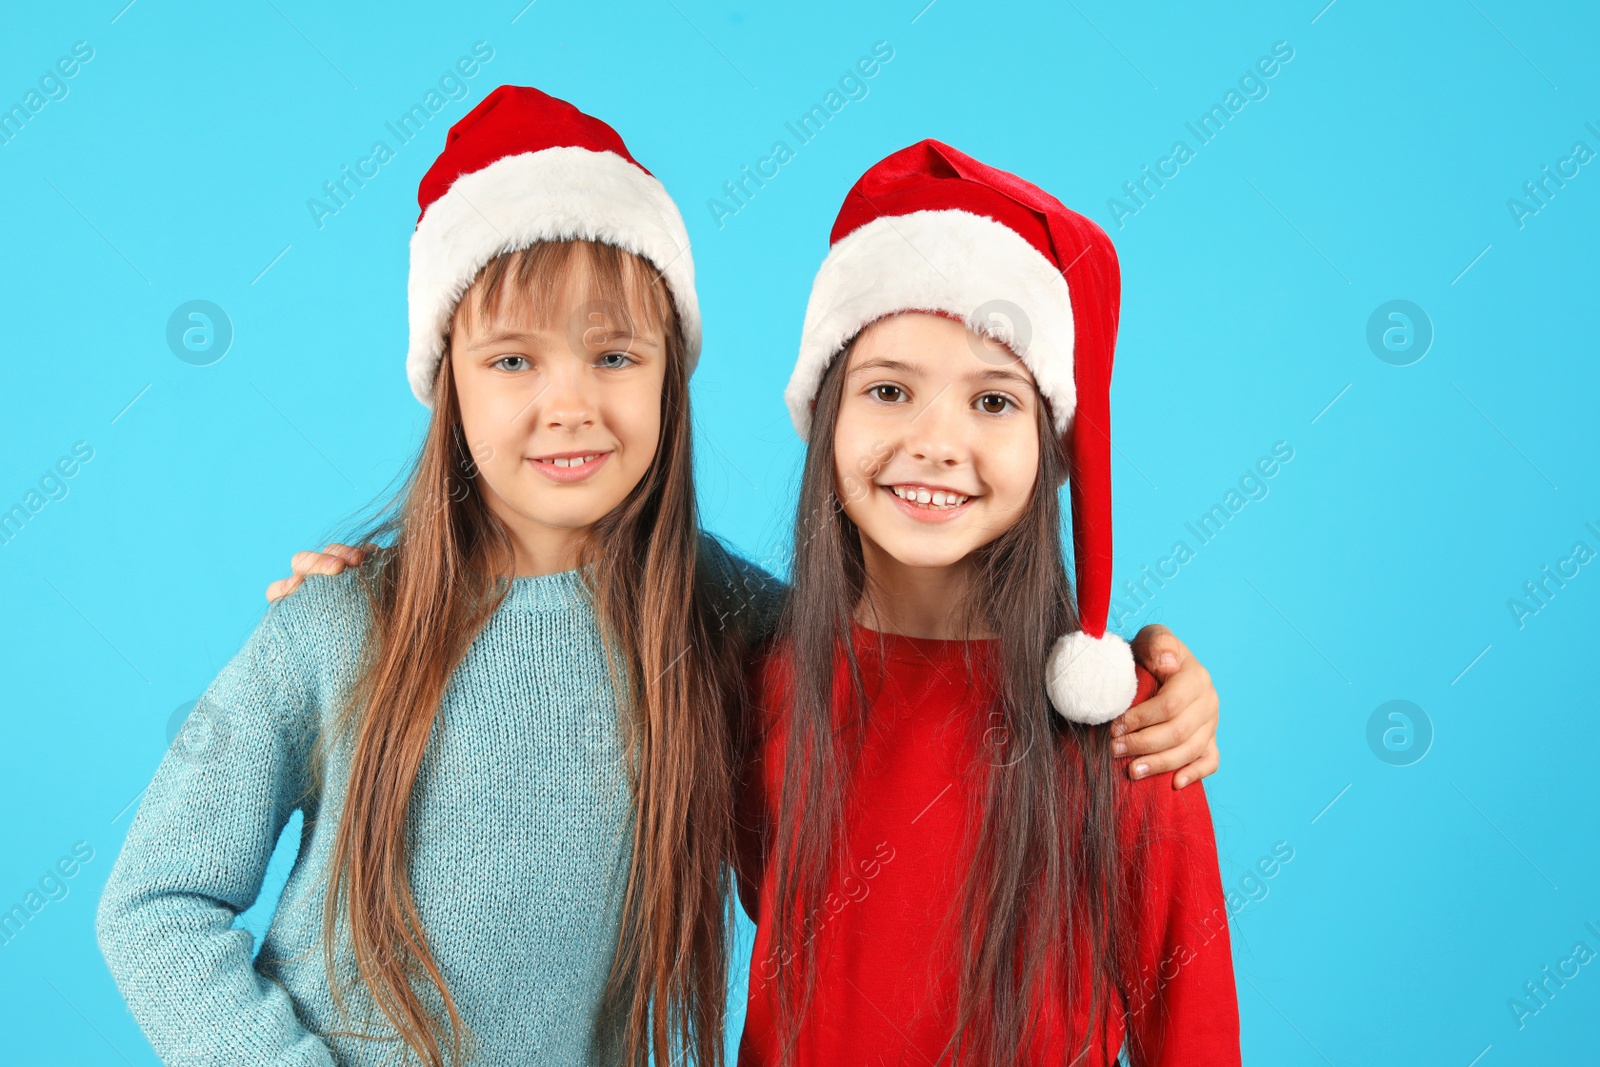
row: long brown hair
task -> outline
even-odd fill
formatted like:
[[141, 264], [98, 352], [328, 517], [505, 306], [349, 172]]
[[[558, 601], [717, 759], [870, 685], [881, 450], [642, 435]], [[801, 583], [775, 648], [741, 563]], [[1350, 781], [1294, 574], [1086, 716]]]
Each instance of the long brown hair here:
[[[959, 632], [997, 637], [990, 714], [979, 724], [988, 757], [971, 863], [959, 909], [946, 918], [963, 939], [955, 1019], [940, 1062], [989, 1065], [1018, 1062], [1036, 1034], [1040, 999], [1059, 996], [1063, 1005], [1088, 1004], [1091, 1029], [1123, 983], [1122, 895], [1118, 880], [1117, 784], [1107, 728], [1070, 724], [1052, 711], [1043, 682], [1052, 639], [1078, 627], [1070, 582], [1063, 563], [1058, 494], [1068, 468], [1041, 402], [1037, 407], [1042, 456], [1030, 504], [1015, 525], [975, 553], [973, 578], [957, 618]], [[860, 664], [849, 636], [856, 606], [869, 590], [859, 531], [840, 506], [835, 475], [835, 426], [846, 378], [849, 349], [836, 357], [820, 383], [799, 495], [791, 592], [777, 638], [791, 660], [792, 692], [783, 695], [789, 724], [775, 850], [779, 875], [774, 919], [775, 959], [796, 961], [779, 970], [777, 1018], [785, 1063], [791, 1062], [798, 1034], [813, 997], [818, 956], [808, 925], [819, 913], [830, 879], [840, 868], [838, 829], [845, 816], [851, 747], [841, 735], [863, 736], [867, 707]], [[843, 654], [852, 708], [835, 707], [835, 676]], [[1063, 964], [1086, 958], [1087, 972]], [[1076, 1037], [1081, 1049], [1092, 1042], [1088, 1031]]]
[[[664, 332], [668, 357], [661, 407], [661, 435], [653, 463], [625, 500], [588, 530], [579, 565], [612, 660], [636, 819], [617, 950], [593, 1036], [608, 1062], [666, 1062], [676, 1048], [693, 1054], [699, 1064], [721, 1065], [731, 899], [725, 871], [730, 850], [732, 765], [728, 713], [739, 690], [742, 630], [722, 624], [712, 583], [718, 546], [700, 537], [693, 480], [686, 349], [667, 286], [647, 263], [607, 243], [554, 240], [502, 255], [488, 262], [465, 294], [456, 315], [493, 316], [506, 299], [522, 301], [546, 320], [571, 271], [586, 268], [592, 307], [646, 319]], [[472, 1041], [431, 952], [407, 878], [409, 807], [425, 748], [450, 676], [509, 588], [512, 542], [479, 493], [474, 456], [463, 435], [448, 353], [434, 380], [432, 420], [403, 490], [360, 540], [383, 546], [360, 572], [372, 621], [357, 681], [334, 729], [319, 737], [319, 769], [333, 743], [349, 743], [349, 782], [332, 853], [332, 874], [324, 901], [324, 958], [336, 1006], [349, 1015], [335, 972], [334, 931], [347, 931], [362, 984], [405, 1045], [429, 1067], [461, 1063]]]

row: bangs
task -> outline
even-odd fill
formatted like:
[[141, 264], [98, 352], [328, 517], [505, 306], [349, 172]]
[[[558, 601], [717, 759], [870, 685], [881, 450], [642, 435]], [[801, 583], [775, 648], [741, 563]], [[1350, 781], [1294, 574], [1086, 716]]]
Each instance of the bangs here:
[[[664, 336], [677, 333], [677, 313], [661, 273], [642, 258], [610, 244], [585, 240], [544, 241], [496, 256], [485, 265], [464, 294], [455, 313], [474, 327], [503, 315], [517, 316], [544, 329], [567, 331], [579, 335], [595, 327], [632, 336], [642, 330], [657, 330]], [[572, 322], [558, 322], [569, 292], [581, 311]]]

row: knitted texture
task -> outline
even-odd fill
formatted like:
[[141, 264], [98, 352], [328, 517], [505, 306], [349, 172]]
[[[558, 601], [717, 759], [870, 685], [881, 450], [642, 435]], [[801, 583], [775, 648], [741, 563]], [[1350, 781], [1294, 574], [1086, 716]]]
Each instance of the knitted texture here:
[[[335, 958], [351, 1017], [336, 1013], [324, 971], [322, 906], [348, 775], [348, 741], [333, 748], [320, 796], [306, 795], [312, 744], [320, 727], [330, 725], [354, 679], [368, 627], [365, 595], [354, 571], [316, 578], [275, 604], [206, 692], [156, 771], [106, 886], [96, 918], [99, 943], [127, 1003], [158, 1055], [169, 1065], [372, 1065], [414, 1062], [359, 983], [344, 935]], [[619, 713], [592, 604], [576, 571], [512, 579], [510, 593], [469, 649], [447, 687], [412, 795], [410, 885], [436, 962], [475, 1041], [474, 1065], [573, 1065], [587, 1063], [597, 1005], [616, 951], [621, 895], [631, 855], [633, 821]], [[299, 853], [258, 956], [251, 959], [252, 936], [234, 920], [255, 902], [278, 835], [297, 808], [304, 814]], [[750, 564], [734, 559], [729, 582], [760, 591], [741, 617], [764, 630], [783, 586]], [[350, 1029], [392, 1038], [382, 1042], [332, 1034]], [[436, 1011], [443, 1003], [425, 982], [417, 990]]]

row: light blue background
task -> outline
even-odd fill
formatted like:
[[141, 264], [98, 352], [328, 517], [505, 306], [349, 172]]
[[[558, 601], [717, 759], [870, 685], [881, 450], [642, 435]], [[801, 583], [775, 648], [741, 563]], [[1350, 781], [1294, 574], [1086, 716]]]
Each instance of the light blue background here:
[[[0, 106], [11, 106], [80, 39], [95, 56], [0, 152], [1, 509], [20, 501], [81, 440], [95, 455], [0, 553], [2, 908], [17, 903], [76, 841], [95, 856], [0, 952], [0, 1029], [15, 1063], [154, 1064], [93, 943], [93, 908], [179, 705], [196, 698], [261, 616], [264, 585], [392, 481], [414, 450], [426, 416], [404, 384], [406, 256], [417, 181], [455, 120], [497, 83], [534, 84], [607, 118], [681, 202], [692, 235], [707, 337], [694, 397], [705, 520], [750, 555], [775, 558], [784, 543], [800, 452], [781, 403], [809, 285], [840, 198], [864, 166], [928, 135], [1035, 180], [1107, 227], [1121, 254], [1125, 295], [1114, 401], [1119, 584], [1155, 562], [1279, 440], [1295, 457], [1125, 625], [1169, 624], [1209, 666], [1223, 699], [1222, 773], [1208, 782], [1225, 884], [1241, 891], [1232, 929], [1246, 1062], [1266, 1064], [1543, 1064], [1594, 1060], [1600, 964], [1589, 963], [1519, 1028], [1508, 1002], [1581, 941], [1600, 952], [1595, 690], [1600, 564], [1589, 563], [1519, 628], [1507, 602], [1582, 541], [1600, 551], [1594, 319], [1600, 163], [1590, 162], [1519, 228], [1507, 202], [1581, 140], [1600, 151], [1593, 9], [1474, 0], [1418, 4], [998, 5], [962, 0], [736, 6], [695, 0], [441, 4], [114, 1], [7, 6], [0, 35]], [[305, 204], [480, 39], [495, 57], [344, 209], [318, 229]], [[717, 225], [706, 202], [777, 139], [880, 39], [895, 56], [739, 213]], [[230, 352], [210, 367], [182, 363], [165, 344], [167, 316], [192, 298], [220, 304], [236, 331]], [[1421, 362], [1393, 367], [1366, 344], [1368, 316], [1393, 298], [1424, 308], [1436, 335]], [[1368, 717], [1395, 698], [1422, 707], [1435, 736], [1419, 763], [1393, 767], [1368, 748]], [[1209, 145], [1186, 130], [1281, 40], [1295, 54]], [[1106, 202], [1182, 138], [1195, 157], [1119, 229]], [[1279, 841], [1295, 852], [1270, 880], [1243, 881]]]

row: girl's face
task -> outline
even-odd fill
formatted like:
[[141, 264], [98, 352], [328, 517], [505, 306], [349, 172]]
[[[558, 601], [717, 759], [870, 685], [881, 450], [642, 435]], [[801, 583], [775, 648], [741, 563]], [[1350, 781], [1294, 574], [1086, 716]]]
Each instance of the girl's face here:
[[968, 331], [961, 322], [930, 313], [908, 312], [884, 318], [864, 329], [849, 349], [845, 384], [835, 430], [834, 458], [836, 491], [846, 514], [859, 527], [869, 561], [878, 549], [902, 565], [921, 568], [952, 567], [1011, 527], [1027, 509], [1038, 473], [1040, 441], [1035, 419], [1039, 397], [1030, 372], [1010, 350]]
[[[456, 314], [449, 357], [466, 441], [475, 460], [488, 506], [512, 531], [520, 551], [560, 557], [553, 563], [535, 564], [541, 569], [571, 566], [578, 535], [620, 504], [643, 478], [655, 456], [661, 429], [661, 407], [667, 352], [661, 328], [628, 325], [627, 317], [590, 300], [584, 261], [576, 256], [563, 291], [545, 316], [535, 316], [523, 300], [503, 299], [493, 315]], [[647, 316], [633, 315], [633, 322], [649, 321]]]

